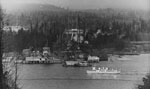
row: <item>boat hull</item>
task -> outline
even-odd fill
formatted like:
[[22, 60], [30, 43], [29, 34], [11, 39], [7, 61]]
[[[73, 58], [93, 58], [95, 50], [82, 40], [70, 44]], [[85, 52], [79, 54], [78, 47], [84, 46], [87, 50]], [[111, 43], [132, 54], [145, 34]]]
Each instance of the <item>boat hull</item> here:
[[108, 72], [99, 71], [87, 70], [88, 75], [90, 73], [103, 74], [120, 74], [120, 71], [106, 71]]

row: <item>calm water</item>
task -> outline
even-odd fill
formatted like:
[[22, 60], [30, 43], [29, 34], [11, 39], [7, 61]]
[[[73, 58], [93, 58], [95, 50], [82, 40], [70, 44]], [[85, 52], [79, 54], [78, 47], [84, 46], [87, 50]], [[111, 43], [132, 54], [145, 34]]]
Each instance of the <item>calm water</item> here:
[[136, 86], [136, 84], [141, 83], [142, 77], [146, 75], [145, 74], [149, 72], [150, 64], [150, 60], [149, 62], [150, 55], [148, 54], [140, 54], [142, 55], [134, 56], [124, 56], [119, 60], [117, 60], [117, 59], [112, 62], [101, 62], [97, 64], [93, 64], [94, 66], [103, 67], [108, 67], [121, 70], [121, 74], [86, 74], [86, 70], [91, 68], [89, 67], [83, 68], [66, 67], [62, 67], [62, 65], [60, 64], [40, 65], [42, 64], [26, 65], [19, 65], [19, 80], [18, 82], [22, 89], [134, 89]]

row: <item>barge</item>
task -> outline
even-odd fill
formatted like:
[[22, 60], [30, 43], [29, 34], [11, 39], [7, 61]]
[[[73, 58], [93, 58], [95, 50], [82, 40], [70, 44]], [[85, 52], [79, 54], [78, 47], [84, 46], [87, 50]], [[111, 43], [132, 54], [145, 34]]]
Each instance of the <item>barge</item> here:
[[76, 61], [65, 61], [63, 64], [64, 67], [90, 67], [93, 66], [89, 63], [85, 61], [80, 62]]

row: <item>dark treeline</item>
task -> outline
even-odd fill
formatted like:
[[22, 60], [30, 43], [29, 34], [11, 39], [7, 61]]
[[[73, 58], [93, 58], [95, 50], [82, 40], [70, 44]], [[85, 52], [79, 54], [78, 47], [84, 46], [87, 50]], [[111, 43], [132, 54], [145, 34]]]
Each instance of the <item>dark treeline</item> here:
[[0, 3], [0, 89], [4, 89], [3, 86], [3, 70], [2, 57], [3, 52], [2, 49], [2, 27], [3, 19], [3, 15], [1, 5]]
[[[42, 48], [44, 46], [48, 46], [52, 48], [50, 49], [54, 51], [57, 50], [64, 50], [67, 42], [66, 43], [67, 40], [64, 35], [64, 31], [67, 29], [72, 29], [74, 28], [83, 29], [85, 33], [84, 38], [85, 36], [85, 40], [89, 41], [89, 47], [93, 49], [111, 48], [115, 48], [119, 50], [123, 49], [129, 41], [148, 40], [150, 40], [150, 24], [150, 20], [143, 17], [138, 16], [136, 13], [128, 13], [124, 14], [120, 13], [116, 13], [115, 11], [111, 10], [107, 9], [109, 10], [104, 10], [101, 14], [100, 10], [99, 12], [92, 11], [94, 12], [86, 11], [71, 11], [51, 12], [53, 11], [47, 12], [33, 12], [29, 14], [22, 14], [16, 17], [12, 15], [8, 15], [6, 19], [6, 25], [15, 25], [15, 24], [26, 27], [30, 30], [25, 30], [21, 29], [17, 32], [10, 31], [4, 32], [3, 36], [5, 47], [4, 47], [6, 52], [13, 51], [17, 51], [21, 52], [22, 50], [23, 49], [32, 47], [38, 49]], [[14, 18], [18, 19], [13, 22]], [[100, 31], [99, 34], [95, 34], [99, 31]]]

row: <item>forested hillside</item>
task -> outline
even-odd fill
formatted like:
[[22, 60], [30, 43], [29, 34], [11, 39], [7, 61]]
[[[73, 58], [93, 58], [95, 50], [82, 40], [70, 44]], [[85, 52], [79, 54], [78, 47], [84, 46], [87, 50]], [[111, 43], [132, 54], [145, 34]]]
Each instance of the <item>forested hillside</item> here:
[[150, 18], [148, 14], [149, 13], [138, 11], [132, 11], [128, 10], [122, 11], [110, 9], [90, 10], [74, 11], [63, 9], [65, 10], [57, 11], [35, 11], [28, 13], [17, 14], [19, 13], [19, 12], [15, 14], [9, 14], [5, 16], [5, 25], [8, 26], [17, 25], [22, 26], [28, 28], [28, 30], [25, 30], [21, 29], [17, 32], [10, 31], [4, 32], [3, 37], [4, 42], [5, 46], [4, 48], [6, 52], [13, 51], [17, 51], [21, 52], [22, 50], [23, 49], [31, 47], [38, 49], [42, 48], [44, 46], [50, 46], [53, 51], [60, 50], [64, 50], [66, 45], [66, 41], [67, 41], [64, 35], [64, 31], [67, 29], [73, 29], [75, 28], [84, 30], [84, 39], [89, 42], [88, 47], [89, 48], [94, 49], [111, 48], [115, 48], [119, 50], [123, 49], [129, 41], [144, 40], [150, 40]]

